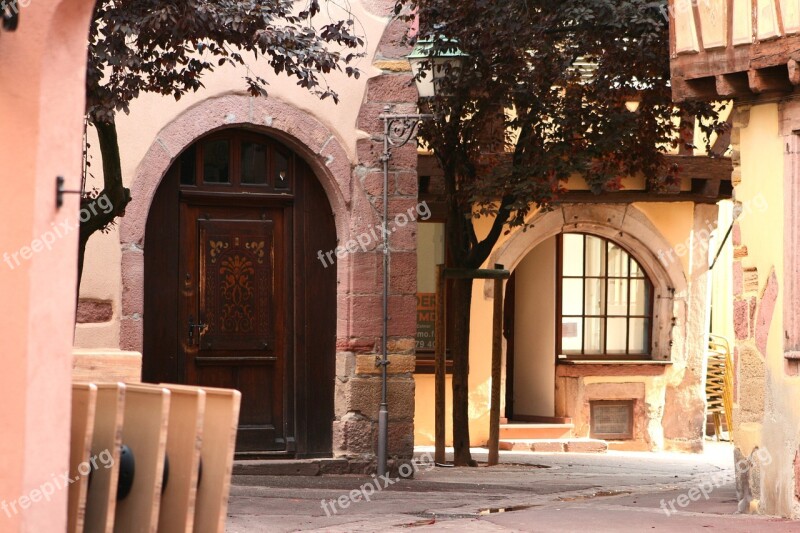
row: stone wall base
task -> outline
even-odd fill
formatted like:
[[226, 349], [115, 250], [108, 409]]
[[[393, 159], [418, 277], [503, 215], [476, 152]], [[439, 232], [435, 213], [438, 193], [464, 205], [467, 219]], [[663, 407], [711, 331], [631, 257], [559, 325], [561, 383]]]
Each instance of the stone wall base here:
[[[322, 458], [318, 459], [288, 460], [238, 460], [234, 462], [233, 471], [233, 476], [314, 476], [337, 475], [372, 475], [377, 473], [377, 461], [373, 458]], [[411, 459], [389, 459], [387, 471], [390, 478], [400, 478], [413, 479], [417, 469], [426, 469], [431, 463], [416, 463]]]

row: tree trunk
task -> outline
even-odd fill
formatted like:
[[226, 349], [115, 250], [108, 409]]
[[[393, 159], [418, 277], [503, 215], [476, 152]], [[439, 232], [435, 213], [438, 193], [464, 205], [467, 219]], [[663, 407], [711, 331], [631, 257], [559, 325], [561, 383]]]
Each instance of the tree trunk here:
[[99, 144], [102, 160], [104, 188], [95, 198], [84, 198], [81, 203], [78, 266], [78, 292], [82, 278], [86, 246], [90, 237], [96, 232], [106, 230], [114, 221], [118, 217], [124, 216], [126, 208], [131, 199], [129, 189], [124, 188], [123, 184], [119, 144], [115, 123], [97, 123], [93, 124], [98, 134]]
[[455, 466], [476, 466], [475, 461], [471, 458], [470, 447], [469, 422], [469, 351], [471, 304], [473, 280], [469, 279], [454, 279], [452, 283], [453, 297], [452, 303], [455, 313], [455, 317], [452, 323], [453, 333], [453, 373], [452, 380], [453, 402], [453, 432], [454, 462]]

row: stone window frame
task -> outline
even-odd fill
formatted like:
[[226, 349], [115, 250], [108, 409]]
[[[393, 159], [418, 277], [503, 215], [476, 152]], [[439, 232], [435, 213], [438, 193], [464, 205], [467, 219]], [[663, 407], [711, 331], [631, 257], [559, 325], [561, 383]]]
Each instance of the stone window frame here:
[[[701, 339], [687, 345], [686, 332], [686, 319], [690, 308], [688, 279], [680, 262], [659, 260], [658, 251], [671, 249], [671, 245], [653, 225], [644, 213], [629, 204], [566, 204], [547, 212], [538, 212], [528, 222], [529, 226], [526, 232], [517, 231], [497, 247], [485, 264], [502, 264], [512, 272], [531, 250], [549, 238], [562, 233], [587, 233], [612, 240], [623, 246], [638, 261], [653, 285], [653, 327], [651, 341], [651, 361], [670, 362], [687, 360], [691, 353], [706, 343]], [[494, 291], [492, 282], [484, 282], [484, 298], [493, 299]], [[642, 359], [628, 361], [614, 361], [615, 364], [642, 364]]]

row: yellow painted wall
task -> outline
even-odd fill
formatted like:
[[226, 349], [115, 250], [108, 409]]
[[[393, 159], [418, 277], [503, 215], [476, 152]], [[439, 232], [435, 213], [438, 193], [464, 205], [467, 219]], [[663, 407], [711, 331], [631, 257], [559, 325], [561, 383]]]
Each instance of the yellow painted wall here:
[[516, 270], [514, 386], [514, 415], [554, 416], [555, 406], [555, 350], [556, 272], [556, 237], [551, 237], [529, 253]]
[[[469, 397], [470, 434], [472, 446], [483, 446], [488, 439], [489, 425], [489, 398], [491, 382], [491, 319], [494, 301], [485, 295], [485, 281], [476, 281], [473, 286], [471, 319]], [[694, 216], [695, 205], [690, 202], [661, 202], [657, 203], [637, 203], [632, 206], [642, 212], [661, 234], [669, 246], [675, 251], [670, 260], [666, 249], [664, 254], [665, 260], [678, 262], [688, 280], [692, 260], [699, 260], [692, 256]], [[415, 445], [433, 445], [434, 428], [433, 423], [434, 388], [432, 375], [416, 375], [416, 388]], [[646, 381], [648, 397], [663, 395], [663, 388], [669, 384], [677, 385], [681, 382], [686, 362], [679, 361], [668, 368], [662, 378], [636, 378], [631, 381]], [[479, 238], [484, 238], [491, 226], [491, 220], [487, 218], [476, 219], [476, 232]], [[448, 379], [447, 444], [451, 444], [451, 385]], [[521, 230], [517, 229], [509, 235], [502, 236], [496, 248], [502, 246], [512, 235]], [[721, 279], [730, 279], [730, 268], [720, 269]], [[504, 408], [504, 391], [501, 395], [501, 413]], [[707, 225], [715, 226], [717, 221], [709, 221]], [[651, 427], [651, 433], [656, 433], [659, 429]], [[652, 252], [657, 255], [660, 249]]]
[[763, 424], [751, 423], [744, 425], [736, 433], [737, 445], [746, 456], [756, 446], [770, 455], [771, 463], [762, 467], [760, 504], [759, 511], [770, 514], [799, 517], [800, 513], [794, 499], [793, 462], [800, 439], [798, 424], [800, 417], [800, 379], [786, 376], [784, 369], [783, 339], [784, 233], [784, 139], [779, 130], [780, 121], [778, 104], [766, 104], [751, 107], [748, 126], [740, 131], [741, 172], [742, 182], [736, 188], [736, 199], [742, 202], [744, 209], [740, 219], [743, 246], [747, 246], [748, 256], [742, 261], [744, 267], [758, 268], [759, 288], [762, 292], [773, 267], [779, 281], [779, 291], [767, 344], [765, 381], [761, 387], [762, 377], [751, 374], [750, 368], [740, 368], [739, 389], [750, 381], [754, 382], [747, 389], [748, 393], [763, 393], [764, 416]]

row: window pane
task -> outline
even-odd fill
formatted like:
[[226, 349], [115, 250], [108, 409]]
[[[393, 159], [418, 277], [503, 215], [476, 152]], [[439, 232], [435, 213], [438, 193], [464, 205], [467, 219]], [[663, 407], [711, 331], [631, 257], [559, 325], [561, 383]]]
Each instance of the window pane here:
[[563, 276], [583, 276], [583, 235], [577, 234], [563, 234]]
[[289, 161], [287, 157], [277, 150], [273, 152], [273, 168], [275, 188], [278, 189], [289, 189], [290, 185], [289, 174]]
[[628, 279], [609, 279], [608, 298], [608, 303], [607, 314], [610, 316], [624, 316], [628, 314]]
[[650, 319], [630, 319], [629, 344], [629, 353], [638, 355], [647, 354], [650, 352], [650, 340], [649, 336], [650, 330]]
[[649, 307], [650, 300], [649, 287], [647, 283], [644, 279], [635, 279], [631, 281], [631, 292], [630, 296], [631, 300], [631, 309], [630, 314], [635, 316], [648, 315], [650, 310]]
[[241, 183], [246, 184], [267, 184], [266, 159], [266, 148], [263, 144], [254, 142], [243, 141], [241, 151]]
[[599, 238], [591, 236], [586, 236], [586, 276], [604, 276], [605, 274], [606, 250], [605, 241]]
[[583, 310], [582, 294], [583, 292], [583, 279], [563, 279], [562, 302], [562, 315], [568, 316], [571, 315], [583, 315]]
[[562, 326], [561, 331], [562, 337], [561, 341], [562, 353], [566, 355], [574, 355], [581, 354], [582, 340], [582, 318], [562, 318]]
[[229, 143], [226, 139], [207, 142], [204, 146], [203, 151], [203, 173], [205, 183], [229, 183], [229, 161], [230, 157], [229, 150]]
[[196, 181], [196, 145], [192, 145], [180, 156], [180, 181], [181, 185], [195, 185]]
[[642, 278], [646, 277], [645, 276], [644, 272], [641, 268], [641, 267], [635, 260], [631, 260], [631, 277]]
[[609, 242], [608, 253], [608, 275], [611, 277], [628, 277], [628, 262], [629, 255], [622, 248], [611, 242]]
[[602, 354], [604, 349], [604, 319], [598, 318], [585, 318], [584, 343], [584, 353], [589, 354]]
[[624, 354], [626, 351], [627, 329], [627, 318], [608, 318], [607, 341], [607, 349], [606, 353], [611, 354]]
[[584, 306], [586, 315], [605, 315], [605, 293], [606, 281], [605, 279], [587, 278], [585, 285], [585, 302]]

